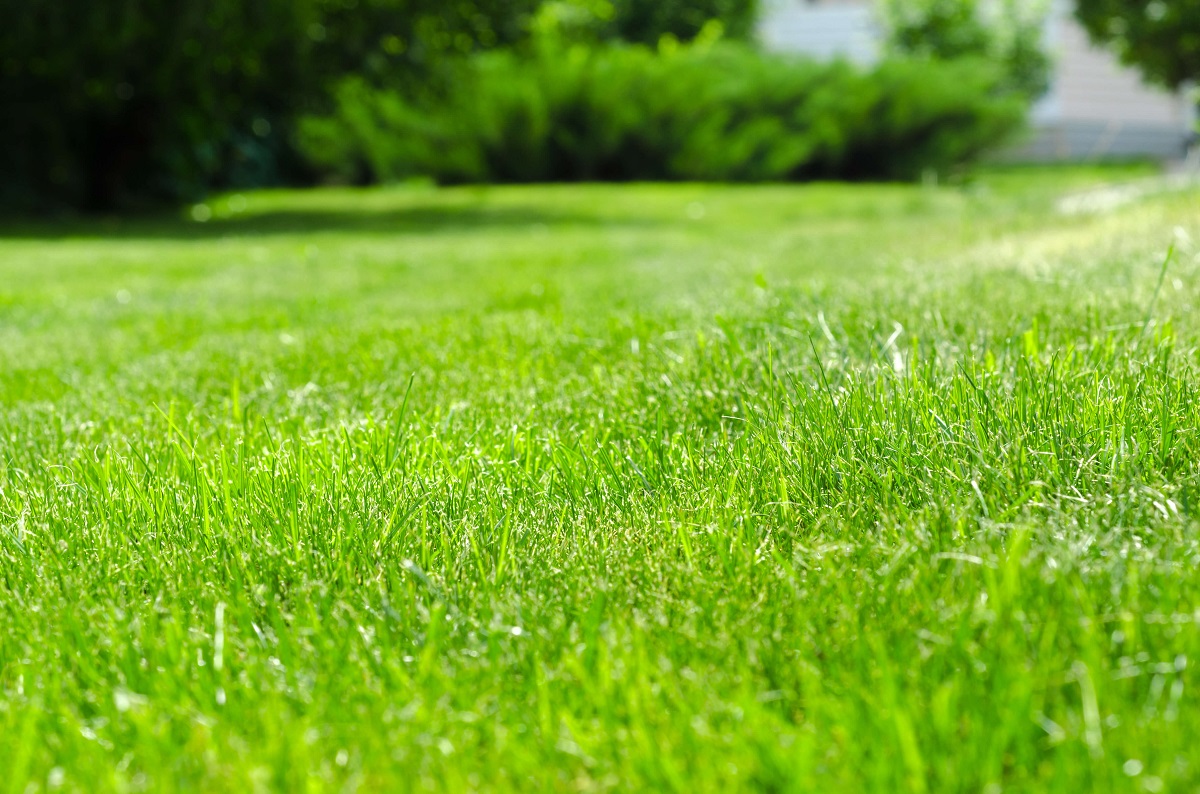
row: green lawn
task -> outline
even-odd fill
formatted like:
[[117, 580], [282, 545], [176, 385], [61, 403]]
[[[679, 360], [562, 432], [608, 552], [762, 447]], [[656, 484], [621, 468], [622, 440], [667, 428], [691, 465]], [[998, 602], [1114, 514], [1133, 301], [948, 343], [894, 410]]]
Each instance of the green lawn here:
[[230, 196], [172, 218], [3, 226], [0, 245], [0, 791], [764, 790], [813, 792], [1196, 791], [1200, 781], [1200, 413], [1200, 192], [1158, 191], [1106, 212], [1063, 215], [1061, 195], [1139, 171], [1060, 170], [988, 172], [968, 186], [602, 186], [287, 192]]

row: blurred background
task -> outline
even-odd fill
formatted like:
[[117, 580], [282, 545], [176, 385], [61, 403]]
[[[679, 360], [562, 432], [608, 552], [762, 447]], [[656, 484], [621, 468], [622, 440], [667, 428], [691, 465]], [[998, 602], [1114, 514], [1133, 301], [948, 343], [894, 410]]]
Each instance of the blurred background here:
[[1189, 86], [1200, 71], [1200, 5], [1191, 0], [524, 0], [104, 0], [85, 3], [4, 0], [0, 61], [4, 122], [0, 129], [0, 209], [12, 213], [113, 212], [194, 201], [213, 191], [284, 185], [363, 184], [421, 179], [444, 183], [646, 180], [779, 181], [820, 179], [897, 180], [952, 177], [981, 159], [1182, 158], [1196, 120]]

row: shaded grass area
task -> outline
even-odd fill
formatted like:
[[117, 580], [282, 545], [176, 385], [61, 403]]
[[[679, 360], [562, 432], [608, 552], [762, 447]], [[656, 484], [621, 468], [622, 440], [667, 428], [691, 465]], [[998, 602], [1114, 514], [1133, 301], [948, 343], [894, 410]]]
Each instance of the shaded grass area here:
[[1079, 169], [988, 173], [967, 188], [656, 186], [264, 193], [215, 201], [207, 223], [166, 219], [28, 227], [0, 242], [0, 763], [13, 790], [482, 789], [627, 790], [1170, 791], [1200, 784], [1195, 666], [1200, 653], [1196, 276], [1197, 194], [1153, 195], [1104, 215], [1061, 216], [1054, 209], [1063, 192], [1128, 174]]

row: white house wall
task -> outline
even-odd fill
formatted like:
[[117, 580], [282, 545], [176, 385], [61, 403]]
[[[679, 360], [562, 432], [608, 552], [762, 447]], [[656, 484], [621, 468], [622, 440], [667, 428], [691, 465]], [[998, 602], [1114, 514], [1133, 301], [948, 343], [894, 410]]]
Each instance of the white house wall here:
[[862, 64], [873, 64], [880, 56], [880, 38], [874, 13], [869, 3], [847, 2], [828, 2], [816, 4], [795, 0], [764, 0], [759, 29], [759, 39], [766, 48], [782, 52], [800, 52], [822, 59], [844, 58]]
[[1067, 121], [1120, 121], [1135, 120], [1141, 123], [1183, 127], [1187, 120], [1183, 111], [1181, 97], [1158, 88], [1147, 86], [1136, 71], [1122, 67], [1110, 53], [1092, 46], [1084, 30], [1076, 24], [1062, 25], [1057, 55], [1056, 81], [1062, 104], [1061, 119]]

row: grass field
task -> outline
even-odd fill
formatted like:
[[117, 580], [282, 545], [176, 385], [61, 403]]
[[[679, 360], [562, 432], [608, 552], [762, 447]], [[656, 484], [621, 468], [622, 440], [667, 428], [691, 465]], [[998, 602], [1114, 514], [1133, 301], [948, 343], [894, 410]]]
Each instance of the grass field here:
[[968, 186], [611, 186], [287, 192], [224, 197], [181, 218], [2, 227], [0, 259], [0, 791], [762, 790], [811, 792], [1194, 791], [1200, 788], [1200, 260], [1200, 193], [1167, 190], [1103, 212], [1060, 213], [1062, 195], [1139, 171], [1061, 170], [989, 172]]

